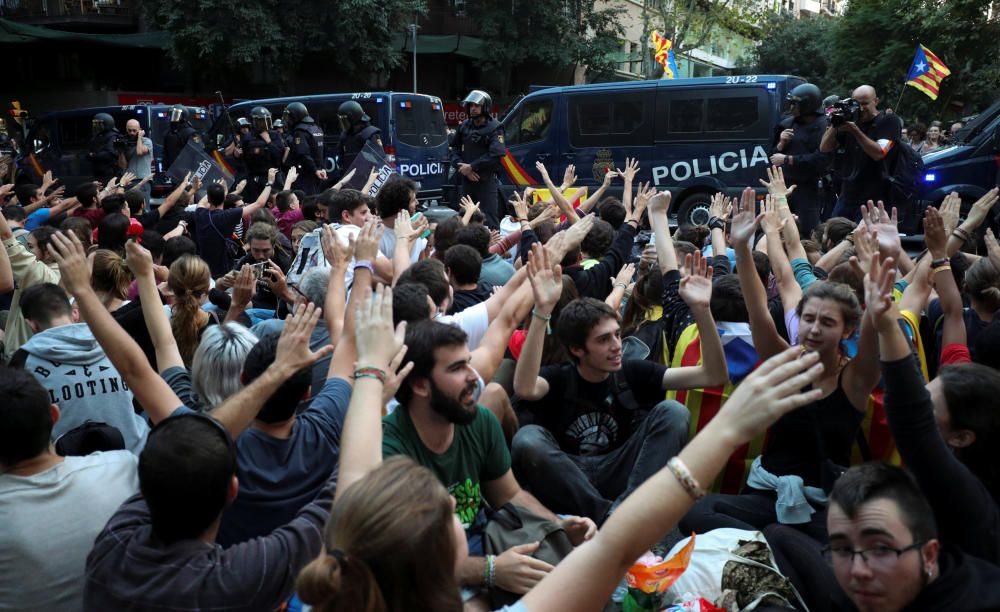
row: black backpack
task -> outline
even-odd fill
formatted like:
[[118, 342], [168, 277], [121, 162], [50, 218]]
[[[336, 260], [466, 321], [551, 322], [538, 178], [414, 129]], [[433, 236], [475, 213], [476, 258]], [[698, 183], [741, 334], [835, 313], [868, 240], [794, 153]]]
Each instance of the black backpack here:
[[924, 165], [921, 155], [908, 145], [904, 143], [900, 143], [895, 149], [895, 154], [884, 159], [882, 163], [883, 178], [888, 182], [888, 200], [885, 204], [887, 211], [892, 207], [896, 208], [900, 223], [900, 230], [909, 233], [915, 232], [924, 211], [917, 210], [917, 198], [919, 186], [924, 173]]

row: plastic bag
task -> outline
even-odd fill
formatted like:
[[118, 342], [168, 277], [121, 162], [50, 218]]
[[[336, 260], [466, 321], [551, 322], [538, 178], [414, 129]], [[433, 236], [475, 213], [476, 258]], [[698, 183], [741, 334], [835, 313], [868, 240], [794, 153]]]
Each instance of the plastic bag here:
[[694, 549], [695, 537], [693, 533], [688, 543], [667, 560], [648, 553], [639, 559], [628, 571], [625, 578], [629, 590], [623, 602], [623, 610], [627, 612], [637, 612], [651, 610], [660, 610], [663, 606], [662, 600], [663, 594], [687, 569]]

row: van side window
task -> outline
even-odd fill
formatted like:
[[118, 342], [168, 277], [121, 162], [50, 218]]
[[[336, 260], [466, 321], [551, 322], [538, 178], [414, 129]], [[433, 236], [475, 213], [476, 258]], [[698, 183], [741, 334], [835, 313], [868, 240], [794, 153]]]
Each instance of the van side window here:
[[521, 144], [542, 140], [546, 137], [551, 125], [553, 110], [553, 99], [541, 99], [525, 103], [514, 118], [509, 122], [505, 136], [508, 145]]
[[651, 144], [652, 92], [639, 92], [587, 95], [586, 94], [571, 96], [569, 100], [570, 128], [570, 143], [575, 147], [612, 146], [639, 146]]
[[668, 141], [679, 142], [690, 141], [759, 140], [768, 138], [768, 94], [761, 88], [736, 88], [674, 89], [663, 87], [657, 93], [655, 137], [658, 142]]

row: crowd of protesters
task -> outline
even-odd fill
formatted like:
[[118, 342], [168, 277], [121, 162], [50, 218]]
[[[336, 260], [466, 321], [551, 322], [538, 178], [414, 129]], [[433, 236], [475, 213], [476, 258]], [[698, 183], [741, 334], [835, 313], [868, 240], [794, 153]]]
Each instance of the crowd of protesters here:
[[[559, 186], [539, 167], [548, 197], [526, 188], [499, 211], [501, 232], [468, 196], [457, 214], [433, 225], [415, 215], [417, 184], [395, 175], [373, 196], [337, 185], [312, 196], [296, 189], [296, 169], [271, 169], [253, 202], [242, 197], [243, 186], [185, 180], [155, 208], [134, 174], [80, 187], [66, 200], [58, 177], [0, 185], [0, 281], [4, 365], [0, 367], [0, 610], [506, 610], [512, 612], [603, 610], [631, 565], [674, 533], [703, 535], [724, 527], [760, 532], [798, 597], [767, 601], [756, 609], [863, 610], [1000, 610], [1000, 319], [1000, 245], [987, 223], [999, 196], [994, 188], [964, 212], [957, 194], [923, 212], [924, 243], [916, 255], [903, 249], [896, 218], [870, 168], [893, 152], [902, 127], [879, 110], [873, 87], [853, 92], [863, 109], [858, 124], [827, 126], [816, 91], [801, 91], [760, 182], [735, 198], [714, 194], [708, 226], [670, 226], [671, 193], [650, 187], [634, 160], [608, 171], [598, 193], [571, 190], [577, 178], [571, 166]], [[540, 530], [520, 541], [500, 523], [507, 512], [562, 533], [569, 548], [554, 558], [542, 555]], [[828, 218], [817, 198], [817, 174], [840, 155], [846, 168], [834, 215]], [[914, 127], [909, 146], [939, 147], [941, 138]], [[602, 195], [621, 180], [622, 199]]]

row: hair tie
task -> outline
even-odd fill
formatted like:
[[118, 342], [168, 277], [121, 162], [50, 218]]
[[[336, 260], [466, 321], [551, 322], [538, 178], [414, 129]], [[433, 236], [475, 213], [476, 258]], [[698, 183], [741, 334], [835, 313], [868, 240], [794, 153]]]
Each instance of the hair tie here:
[[328, 548], [326, 553], [336, 559], [338, 563], [341, 567], [341, 571], [345, 570], [347, 565], [346, 553], [343, 550], [335, 548]]

